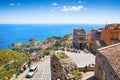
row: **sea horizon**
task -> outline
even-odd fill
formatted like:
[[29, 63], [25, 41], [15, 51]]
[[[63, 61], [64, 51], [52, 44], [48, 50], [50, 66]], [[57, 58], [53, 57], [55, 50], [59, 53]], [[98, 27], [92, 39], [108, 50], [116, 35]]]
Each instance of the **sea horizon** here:
[[0, 24], [0, 42], [1, 46], [0, 44], [0, 49], [9, 49], [8, 46], [13, 43], [23, 42], [27, 42], [29, 39], [33, 38], [37, 38], [39, 40], [43, 40], [49, 37], [56, 36], [57, 36], [61, 37], [68, 34], [72, 34], [73, 33], [73, 29], [81, 29], [81, 28], [85, 29], [86, 33], [87, 36], [88, 31], [94, 28], [102, 28], [106, 25], [104, 24]]

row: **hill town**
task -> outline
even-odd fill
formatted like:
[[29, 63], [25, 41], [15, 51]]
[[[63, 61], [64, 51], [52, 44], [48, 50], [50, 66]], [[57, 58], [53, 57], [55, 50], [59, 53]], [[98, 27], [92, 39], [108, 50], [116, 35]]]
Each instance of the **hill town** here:
[[[117, 24], [108, 24], [102, 28], [96, 28], [89, 31], [87, 36], [85, 29], [75, 29], [73, 30], [73, 34], [66, 35], [62, 37], [53, 36], [42, 41], [40, 41], [35, 38], [31, 38], [28, 42], [24, 43], [22, 42], [18, 43], [14, 43], [9, 46], [9, 50], [0, 50], [0, 80], [51, 80], [120, 80], [120, 24], [115, 23]], [[28, 73], [33, 69], [35, 70], [34, 75]]]

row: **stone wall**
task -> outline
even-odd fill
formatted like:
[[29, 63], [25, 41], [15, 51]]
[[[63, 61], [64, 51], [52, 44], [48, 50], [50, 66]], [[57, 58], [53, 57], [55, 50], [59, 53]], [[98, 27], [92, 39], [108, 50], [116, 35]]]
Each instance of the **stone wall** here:
[[83, 72], [90, 71], [94, 71], [95, 69], [95, 67], [88, 67], [86, 71], [85, 67], [81, 67], [79, 68], [78, 69], [78, 70]]
[[[103, 48], [99, 49], [99, 51], [96, 56], [96, 63], [95, 72], [95, 76], [97, 80], [120, 80], [120, 77], [115, 70], [119, 70], [119, 67], [118, 69], [114, 69], [112, 63], [111, 65], [110, 60], [117, 60], [117, 56], [115, 59], [114, 56], [112, 56], [109, 58], [110, 55], [115, 54], [115, 52], [119, 51], [120, 53], [120, 43], [117, 44], [113, 45]], [[117, 66], [117, 65], [114, 64], [114, 66], [118, 67]], [[119, 60], [118, 62], [114, 62], [117, 63], [119, 64]]]
[[62, 72], [63, 72], [61, 64], [59, 61], [59, 59], [54, 55], [51, 57], [51, 61], [52, 69], [54, 75], [53, 75], [55, 80], [60, 79], [62, 79], [62, 75], [63, 77]]

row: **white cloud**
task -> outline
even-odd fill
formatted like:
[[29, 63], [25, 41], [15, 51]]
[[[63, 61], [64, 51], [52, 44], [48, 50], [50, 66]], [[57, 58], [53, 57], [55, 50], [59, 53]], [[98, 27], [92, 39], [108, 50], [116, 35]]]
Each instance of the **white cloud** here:
[[78, 1], [78, 3], [82, 3], [82, 1]]
[[12, 6], [16, 5], [13, 3], [8, 4], [11, 6]]
[[20, 3], [9, 3], [10, 6], [16, 6], [14, 5], [19, 6], [22, 4]]
[[58, 3], [54, 3], [56, 2], [52, 3], [52, 7], [53, 6], [51, 10], [53, 12], [55, 12], [57, 10], [61, 10], [61, 8]]
[[63, 6], [62, 9], [62, 11], [79, 11], [83, 9], [85, 7], [83, 6]]
[[56, 6], [58, 5], [58, 3], [54, 3], [51, 5]]

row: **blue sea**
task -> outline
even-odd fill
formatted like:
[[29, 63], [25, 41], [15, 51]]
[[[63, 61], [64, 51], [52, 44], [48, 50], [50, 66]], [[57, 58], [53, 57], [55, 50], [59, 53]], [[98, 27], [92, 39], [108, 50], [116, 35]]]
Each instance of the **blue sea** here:
[[37, 38], [39, 40], [43, 40], [49, 37], [54, 36], [59, 36], [61, 37], [67, 34], [71, 34], [73, 33], [73, 29], [81, 29], [81, 28], [85, 29], [88, 34], [88, 31], [94, 28], [101, 28], [105, 26], [106, 25], [100, 24], [0, 24], [0, 49], [8, 49], [8, 46], [13, 43], [22, 42], [26, 42], [31, 38]]

